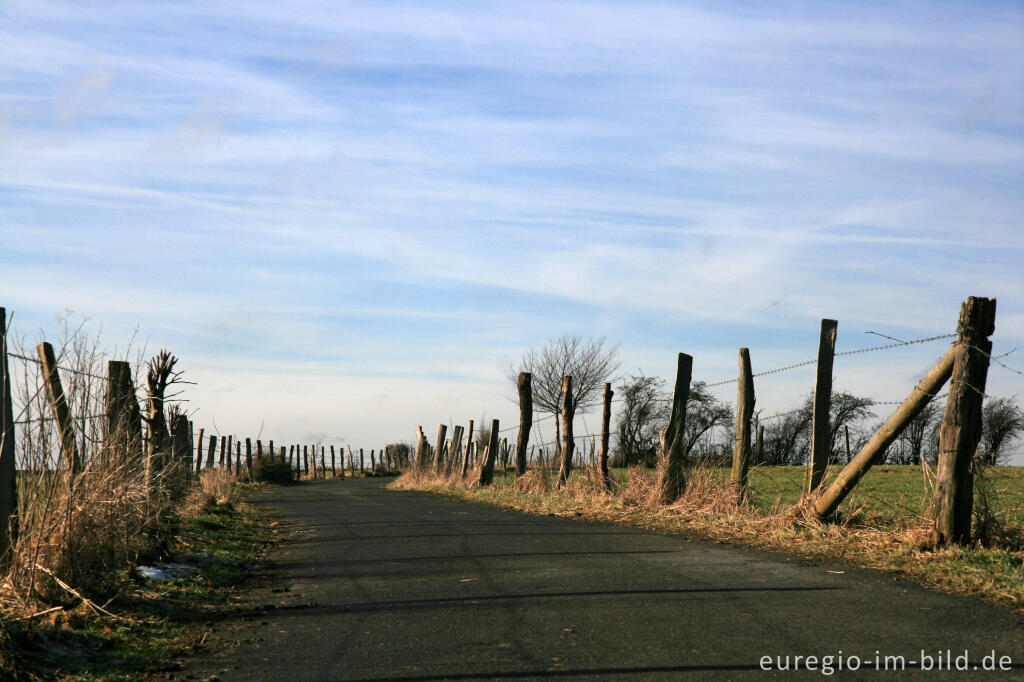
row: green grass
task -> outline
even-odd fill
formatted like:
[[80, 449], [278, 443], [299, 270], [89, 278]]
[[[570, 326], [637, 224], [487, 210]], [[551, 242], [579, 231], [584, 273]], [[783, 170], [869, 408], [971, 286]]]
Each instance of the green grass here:
[[11, 633], [18, 659], [5, 661], [9, 665], [0, 672], [29, 678], [119, 681], [136, 680], [178, 669], [173, 658], [190, 653], [202, 639], [205, 622], [227, 607], [231, 592], [245, 580], [246, 566], [257, 558], [271, 540], [272, 533], [266, 522], [248, 505], [240, 503], [210, 506], [200, 514], [180, 521], [173, 533], [173, 553], [197, 569], [195, 575], [162, 581], [151, 581], [124, 574], [121, 592], [106, 608], [120, 617], [116, 619], [96, 614], [80, 606], [72, 611], [37, 619]]

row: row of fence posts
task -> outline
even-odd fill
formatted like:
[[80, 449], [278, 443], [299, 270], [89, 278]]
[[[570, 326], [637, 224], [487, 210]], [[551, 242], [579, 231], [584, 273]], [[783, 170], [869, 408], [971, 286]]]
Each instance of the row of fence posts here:
[[[104, 424], [100, 456], [116, 462], [136, 462], [145, 467], [147, 483], [152, 483], [171, 464], [186, 477], [198, 475], [203, 468], [219, 468], [236, 472], [240, 478], [251, 479], [256, 466], [271, 460], [275, 455], [294, 472], [324, 478], [329, 467], [332, 476], [345, 475], [345, 447], [337, 460], [335, 445], [329, 446], [329, 466], [326, 445], [293, 445], [276, 449], [271, 440], [265, 453], [261, 439], [255, 439], [255, 463], [252, 438], [245, 438], [244, 462], [241, 440], [230, 435], [219, 437], [220, 450], [217, 458], [218, 436], [209, 436], [204, 465], [203, 446], [205, 430], [201, 428], [196, 439], [193, 425], [186, 415], [172, 408], [169, 425], [164, 414], [164, 393], [176, 359], [163, 350], [150, 367], [146, 414], [140, 409], [129, 363], [122, 361], [109, 361], [105, 399]], [[0, 307], [0, 556], [4, 555], [15, 539], [18, 498], [15, 438], [15, 420], [8, 357], [6, 308]], [[52, 344], [41, 342], [36, 349], [46, 394], [59, 435], [60, 456], [72, 480], [86, 470], [83, 452], [78, 451], [74, 421], [65, 393]], [[370, 450], [368, 460], [362, 447], [356, 452], [348, 445], [348, 473], [390, 473], [409, 466], [407, 451], [395, 446]], [[320, 450], [319, 466], [317, 462], [317, 446]]]
[[[996, 300], [971, 296], [962, 304], [955, 341], [884, 423], [826, 486], [825, 477], [831, 451], [830, 413], [833, 369], [838, 322], [830, 319], [822, 319], [812, 409], [811, 454], [804, 496], [814, 514], [822, 520], [832, 516], [852, 489], [948, 381], [950, 388], [939, 436], [939, 453], [933, 502], [934, 540], [937, 545], [970, 542], [973, 501], [973, 463], [981, 434], [983, 400], [992, 345]], [[462, 446], [463, 427], [455, 425], [452, 440], [446, 441], [447, 425], [440, 425], [435, 448], [431, 448], [420, 425], [417, 429], [414, 469], [449, 475], [461, 468], [461, 477], [467, 478], [470, 466], [479, 467], [478, 484], [491, 485], [498, 456], [507, 465], [510, 449], [499, 445], [499, 420], [492, 419], [489, 439], [482, 454], [473, 439], [473, 420], [469, 421], [467, 444]], [[660, 449], [665, 460], [659, 470], [657, 488], [662, 503], [671, 504], [682, 494], [687, 480], [685, 436], [686, 405], [690, 392], [693, 357], [679, 352], [669, 423], [661, 435]], [[739, 348], [734, 448], [730, 482], [739, 502], [746, 498], [751, 457], [762, 449], [763, 425], [759, 426], [756, 443], [752, 444], [751, 424], [756, 400], [749, 348]], [[572, 471], [575, 440], [573, 433], [572, 376], [564, 376], [561, 403], [561, 448], [557, 485], [563, 487]], [[532, 376], [524, 371], [518, 378], [520, 421], [514, 460], [516, 477], [527, 473], [527, 450], [532, 423]], [[596, 466], [605, 486], [612, 486], [608, 470], [608, 448], [612, 395], [611, 383], [604, 386], [600, 451]]]

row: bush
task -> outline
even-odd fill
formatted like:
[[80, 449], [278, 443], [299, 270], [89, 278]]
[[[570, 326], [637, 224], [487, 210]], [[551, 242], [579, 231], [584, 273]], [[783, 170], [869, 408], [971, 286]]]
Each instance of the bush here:
[[252, 478], [254, 481], [270, 483], [294, 483], [296, 480], [296, 471], [286, 462], [281, 462], [279, 459], [271, 457], [253, 460], [252, 471]]

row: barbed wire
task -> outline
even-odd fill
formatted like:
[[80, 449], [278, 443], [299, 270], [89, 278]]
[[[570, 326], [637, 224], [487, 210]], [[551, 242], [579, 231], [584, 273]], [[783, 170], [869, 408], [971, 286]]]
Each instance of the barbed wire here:
[[[904, 341], [896, 339], [897, 343], [888, 344], [877, 346], [834, 353], [834, 357], [853, 355], [924, 343], [946, 338], [957, 337], [956, 333], [932, 336], [908, 341]], [[752, 378], [760, 377], [784, 372], [799, 368], [817, 364], [817, 358], [792, 364], [774, 369], [751, 374]], [[732, 378], [703, 384], [707, 389], [735, 383], [738, 378]], [[869, 330], [867, 333], [885, 336]], [[886, 336], [885, 338], [895, 338]]]
[[[17, 425], [23, 425], [35, 423], [40, 423], [56, 421], [56, 417], [39, 417], [30, 419], [17, 421], [13, 421], [12, 424]], [[108, 414], [96, 414], [98, 415], [75, 416], [71, 417], [72, 421], [79, 420], [89, 420], [108, 417]]]
[[[61, 371], [70, 373], [82, 376], [86, 376], [97, 379], [102, 381], [106, 381], [108, 377], [101, 376], [87, 371], [70, 368], [58, 365], [57, 369]], [[41, 366], [44, 364], [39, 359], [26, 356], [8, 350], [6, 354], [10, 357], [14, 357]]]

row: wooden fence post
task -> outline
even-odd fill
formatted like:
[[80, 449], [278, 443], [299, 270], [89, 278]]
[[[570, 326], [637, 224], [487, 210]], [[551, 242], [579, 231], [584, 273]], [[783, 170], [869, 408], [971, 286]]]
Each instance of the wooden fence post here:
[[517, 383], [520, 412], [520, 425], [516, 443], [516, 450], [515, 471], [517, 477], [525, 474], [527, 470], [527, 448], [532, 427], [532, 374], [527, 372], [520, 372]]
[[288, 460], [287, 459], [287, 452], [285, 446], [281, 446], [279, 448], [281, 464], [286, 464]]
[[679, 352], [677, 362], [677, 371], [670, 420], [662, 436], [661, 455], [664, 461], [659, 464], [658, 493], [663, 504], [671, 504], [680, 496], [684, 489], [686, 481], [685, 468], [685, 432], [686, 406], [689, 396], [692, 371], [692, 356]]
[[226, 438], [226, 436], [222, 435], [220, 438], [220, 442], [219, 459], [218, 466], [223, 469], [225, 466]]
[[363, 474], [365, 470], [364, 465], [364, 452], [363, 448], [359, 448], [359, 462], [360, 474]]
[[813, 402], [810, 471], [806, 493], [810, 494], [820, 486], [824, 478], [831, 452], [830, 409], [831, 405], [832, 377], [835, 345], [837, 333], [837, 320], [822, 318], [818, 352], [816, 381]]
[[739, 374], [737, 386], [737, 399], [735, 419], [735, 436], [731, 482], [738, 502], [742, 502], [746, 496], [748, 481], [748, 472], [751, 442], [750, 423], [755, 403], [755, 396], [750, 357], [748, 348], [740, 348], [738, 361], [739, 367]]
[[954, 358], [950, 388], [940, 432], [940, 441], [934, 499], [934, 539], [937, 546], [950, 543], [965, 544], [970, 541], [973, 503], [973, 462], [982, 431], [982, 409], [992, 344], [988, 337], [994, 332], [996, 300], [971, 296], [962, 304], [958, 327], [958, 337], [953, 347]]
[[74, 426], [61, 382], [53, 349], [49, 342], [42, 342], [37, 347], [37, 352], [42, 365], [43, 376], [47, 389], [47, 396], [56, 421], [61, 439], [61, 453], [68, 466], [72, 476], [76, 475], [82, 470], [82, 465], [75, 439]]
[[464, 427], [457, 424], [454, 428], [451, 443], [450, 454], [446, 464], [446, 473], [451, 475], [456, 467], [461, 465], [462, 447], [462, 442], [464, 431]]
[[203, 458], [203, 447], [205, 431], [205, 428], [200, 428], [196, 441], [195, 464], [195, 473], [198, 474], [201, 469]]
[[438, 431], [433, 467], [435, 473], [440, 473], [441, 469], [444, 464], [444, 445], [446, 440], [447, 430], [447, 425], [440, 423]]
[[336, 476], [336, 471], [335, 446], [332, 444], [330, 447], [331, 463], [332, 477]]
[[482, 466], [479, 481], [481, 485], [492, 485], [494, 470], [498, 447], [499, 427], [499, 419], [493, 419], [491, 426], [490, 436], [487, 456]]
[[308, 445], [302, 445], [302, 459], [303, 473], [308, 475], [309, 471]]
[[242, 466], [242, 455], [241, 440], [236, 438], [236, 451], [235, 470], [236, 476], [240, 475]]
[[227, 453], [226, 459], [227, 465], [227, 469], [229, 472], [232, 471], [232, 456], [233, 436], [229, 434], [227, 437]]
[[245, 451], [246, 473], [249, 478], [252, 479], [252, 446], [250, 437], [245, 437]]
[[272, 459], [277, 451], [274, 446], [274, 441], [271, 439], [268, 444], [268, 457]]
[[261, 440], [257, 439], [256, 444], [256, 454], [258, 460], [262, 460], [263, 456], [263, 449]]
[[474, 422], [471, 418], [469, 422], [467, 434], [467, 441], [464, 459], [463, 458], [461, 474], [463, 479], [467, 477], [470, 460], [471, 450], [473, 440]]
[[871, 468], [877, 457], [895, 441], [906, 426], [911, 421], [920, 413], [950, 377], [953, 368], [954, 350], [952, 347], [929, 371], [905, 400], [840, 472], [834, 480], [814, 502], [814, 512], [820, 518], [824, 518], [832, 514], [838, 507], [864, 474]]
[[7, 331], [6, 309], [0, 306], [0, 565], [7, 566], [10, 558], [8, 552], [17, 537], [17, 482], [15, 436], [11, 381], [8, 364], [6, 335]]
[[563, 428], [562, 455], [557, 482], [557, 487], [561, 488], [566, 484], [572, 469], [572, 461], [574, 449], [573, 422], [574, 407], [571, 393], [572, 377], [568, 375], [563, 375], [563, 381], [561, 401], [561, 412]]
[[612, 485], [612, 480], [609, 472], [608, 463], [610, 436], [611, 404], [614, 394], [611, 383], [605, 382], [604, 387], [601, 436], [599, 460], [599, 467], [603, 483], [606, 489], [611, 489]]
[[209, 437], [209, 442], [206, 461], [206, 468], [214, 468], [214, 460], [216, 448], [217, 438], [214, 434]]

